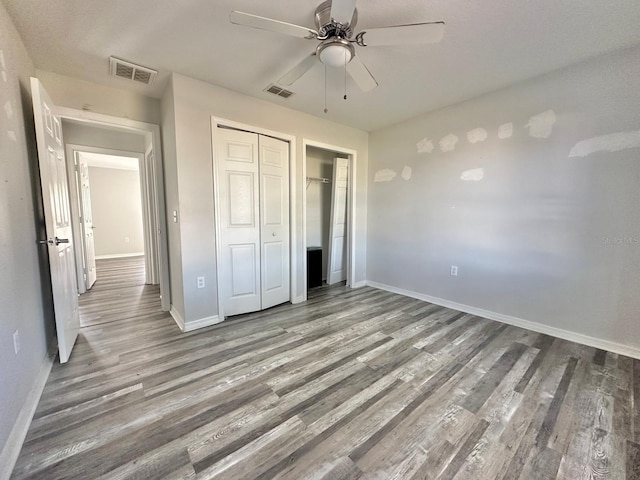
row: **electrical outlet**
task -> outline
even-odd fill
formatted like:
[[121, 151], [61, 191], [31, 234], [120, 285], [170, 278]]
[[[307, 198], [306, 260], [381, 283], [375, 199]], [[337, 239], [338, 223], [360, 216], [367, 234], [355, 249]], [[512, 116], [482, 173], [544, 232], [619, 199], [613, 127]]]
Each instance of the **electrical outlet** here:
[[197, 277], [197, 288], [200, 289], [205, 287], [205, 277], [203, 276], [199, 276], [201, 277]]
[[17, 330], [13, 333], [14, 353], [17, 355], [20, 350], [20, 342], [19, 331]]
[[453, 276], [457, 276], [458, 274], [458, 267], [453, 265], [452, 264], [450, 274]]
[[130, 239], [129, 237], [125, 237], [124, 240], [126, 244], [129, 244], [130, 243]]

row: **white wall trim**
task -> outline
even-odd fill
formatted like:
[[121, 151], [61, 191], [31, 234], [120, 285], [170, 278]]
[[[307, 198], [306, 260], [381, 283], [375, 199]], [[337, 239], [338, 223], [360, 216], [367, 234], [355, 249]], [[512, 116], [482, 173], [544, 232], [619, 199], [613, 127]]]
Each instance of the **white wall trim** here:
[[302, 296], [297, 296], [299, 297], [295, 297], [291, 302], [292, 304], [296, 304], [301, 303], [305, 301], [305, 298]]
[[38, 404], [55, 359], [55, 354], [57, 351], [57, 341], [54, 339], [43, 359], [36, 377], [28, 395], [24, 402], [4, 447], [0, 453], [0, 480], [8, 480], [14, 468]]
[[366, 284], [372, 287], [432, 303], [492, 320], [537, 332], [570, 341], [638, 359], [640, 359], [640, 349], [615, 342], [596, 338], [576, 332], [563, 329], [520, 318], [491, 311], [424, 294], [403, 289], [377, 282], [367, 280]]
[[217, 314], [213, 316], [206, 317], [199, 319], [186, 322], [183, 332], [188, 332], [202, 328], [214, 325], [223, 322]]
[[138, 252], [134, 253], [115, 254], [103, 255], [99, 255], [95, 256], [96, 260], [102, 259], [106, 259], [123, 258], [129, 257], [144, 256], [144, 252]]
[[185, 322], [180, 313], [175, 310], [172, 306], [169, 312], [172, 317], [182, 332], [185, 332]]
[[367, 286], [368, 284], [366, 280], [361, 280], [363, 281], [355, 282], [352, 286], [352, 288], [356, 289], [357, 288], [361, 288]]

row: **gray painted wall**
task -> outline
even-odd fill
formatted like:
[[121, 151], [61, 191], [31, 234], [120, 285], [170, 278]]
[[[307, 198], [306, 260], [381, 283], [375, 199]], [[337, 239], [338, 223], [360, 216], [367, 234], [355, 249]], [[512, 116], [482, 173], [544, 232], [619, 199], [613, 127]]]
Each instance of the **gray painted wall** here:
[[[368, 216], [368, 280], [630, 346], [639, 348], [640, 274], [640, 141], [640, 47], [595, 59], [371, 134]], [[459, 138], [454, 150], [443, 152], [438, 143], [452, 134]], [[513, 123], [513, 136], [499, 139], [499, 126]], [[605, 150], [583, 156], [588, 148], [599, 145]], [[619, 133], [590, 143], [576, 144], [586, 139]], [[412, 169], [408, 181], [400, 176], [405, 166]], [[391, 173], [397, 174], [390, 182], [375, 182]], [[459, 276], [450, 276], [450, 265], [459, 266]], [[624, 143], [633, 144], [637, 147], [611, 151]], [[482, 181], [462, 181], [479, 177], [479, 168], [484, 169]], [[507, 137], [508, 127], [503, 127], [503, 137]]]
[[[163, 115], [172, 120], [171, 129], [175, 129], [175, 143], [166, 140], [167, 124], [163, 126], [165, 145], [171, 147], [165, 153], [168, 222], [172, 222], [171, 211], [179, 210], [179, 223], [169, 226], [169, 240], [174, 243], [178, 236], [181, 245], [170, 245], [172, 277], [176, 274], [176, 268], [180, 268], [183, 281], [184, 305], [184, 319], [188, 322], [209, 318], [218, 314], [215, 238], [211, 119], [213, 115], [223, 118], [296, 136], [296, 159], [295, 172], [298, 189], [303, 188], [304, 181], [301, 167], [303, 138], [358, 151], [356, 200], [358, 233], [355, 263], [356, 283], [365, 281], [366, 186], [368, 155], [368, 133], [238, 93], [178, 74], [172, 74], [172, 85], [166, 89], [163, 101]], [[297, 287], [294, 298], [301, 298], [303, 293], [302, 260], [306, 254], [302, 249], [302, 195], [298, 192], [291, 207], [297, 221], [297, 231], [296, 262], [292, 267], [296, 273]], [[197, 289], [196, 276], [205, 276], [206, 288]], [[174, 253], [179, 250], [180, 259], [178, 266]]]
[[139, 171], [135, 170], [95, 167], [89, 167], [89, 176], [93, 222], [96, 227], [94, 231], [95, 252], [97, 256], [113, 256], [140, 253], [144, 253], [144, 245], [140, 183]]
[[[327, 266], [331, 213], [332, 183], [307, 182], [306, 193], [307, 202], [306, 209], [306, 224], [307, 246], [322, 246], [322, 277], [325, 281], [327, 277]], [[306, 176], [311, 177], [333, 179], [333, 160], [336, 154], [329, 151], [307, 146], [307, 155]]]
[[[4, 448], [10, 433], [41, 368], [54, 333], [54, 326], [47, 249], [36, 245], [36, 238], [45, 238], [30, 92], [29, 77], [35, 75], [35, 70], [23, 44], [8, 16], [4, 6], [0, 4], [0, 104], [4, 107], [0, 112], [0, 241], [3, 247], [0, 252], [0, 366], [0, 452]], [[21, 348], [15, 356], [12, 337], [14, 330], [19, 330]]]
[[64, 144], [70, 144], [95, 147], [130, 152], [145, 153], [145, 140], [144, 135], [113, 130], [102, 127], [89, 126], [66, 120], [62, 120]]
[[161, 119], [160, 112], [160, 100], [129, 91], [101, 85], [87, 81], [37, 69], [37, 76], [42, 82], [54, 103], [58, 106], [62, 106], [79, 110], [83, 110], [150, 123], [159, 124]]
[[[171, 292], [171, 310], [184, 319], [185, 315], [184, 288], [182, 266], [182, 249], [180, 231], [181, 214], [179, 204], [177, 173], [176, 127], [174, 94], [173, 89], [173, 83], [172, 78], [164, 92], [162, 103], [162, 130], [163, 156], [165, 179], [165, 196], [167, 220], [167, 232], [170, 278]], [[176, 222], [173, 216], [174, 210], [176, 214]]]

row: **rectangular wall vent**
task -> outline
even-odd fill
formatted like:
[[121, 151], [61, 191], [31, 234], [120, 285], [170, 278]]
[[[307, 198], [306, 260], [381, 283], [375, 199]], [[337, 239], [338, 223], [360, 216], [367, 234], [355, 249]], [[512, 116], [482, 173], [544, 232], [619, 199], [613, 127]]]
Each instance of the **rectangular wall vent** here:
[[155, 70], [138, 65], [115, 57], [110, 57], [110, 75], [128, 79], [148, 85], [152, 84], [158, 72]]
[[289, 91], [279, 87], [275, 85], [270, 85], [263, 91], [279, 96], [283, 98], [288, 98], [294, 94], [294, 92]]

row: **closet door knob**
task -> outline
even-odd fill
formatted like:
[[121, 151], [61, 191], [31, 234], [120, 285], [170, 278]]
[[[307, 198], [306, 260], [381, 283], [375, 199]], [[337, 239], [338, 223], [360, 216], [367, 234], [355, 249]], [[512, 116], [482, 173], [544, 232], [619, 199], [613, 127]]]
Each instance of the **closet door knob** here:
[[272, 236], [276, 237], [274, 236], [277, 236], [277, 233], [275, 232], [273, 232], [272, 235]]

